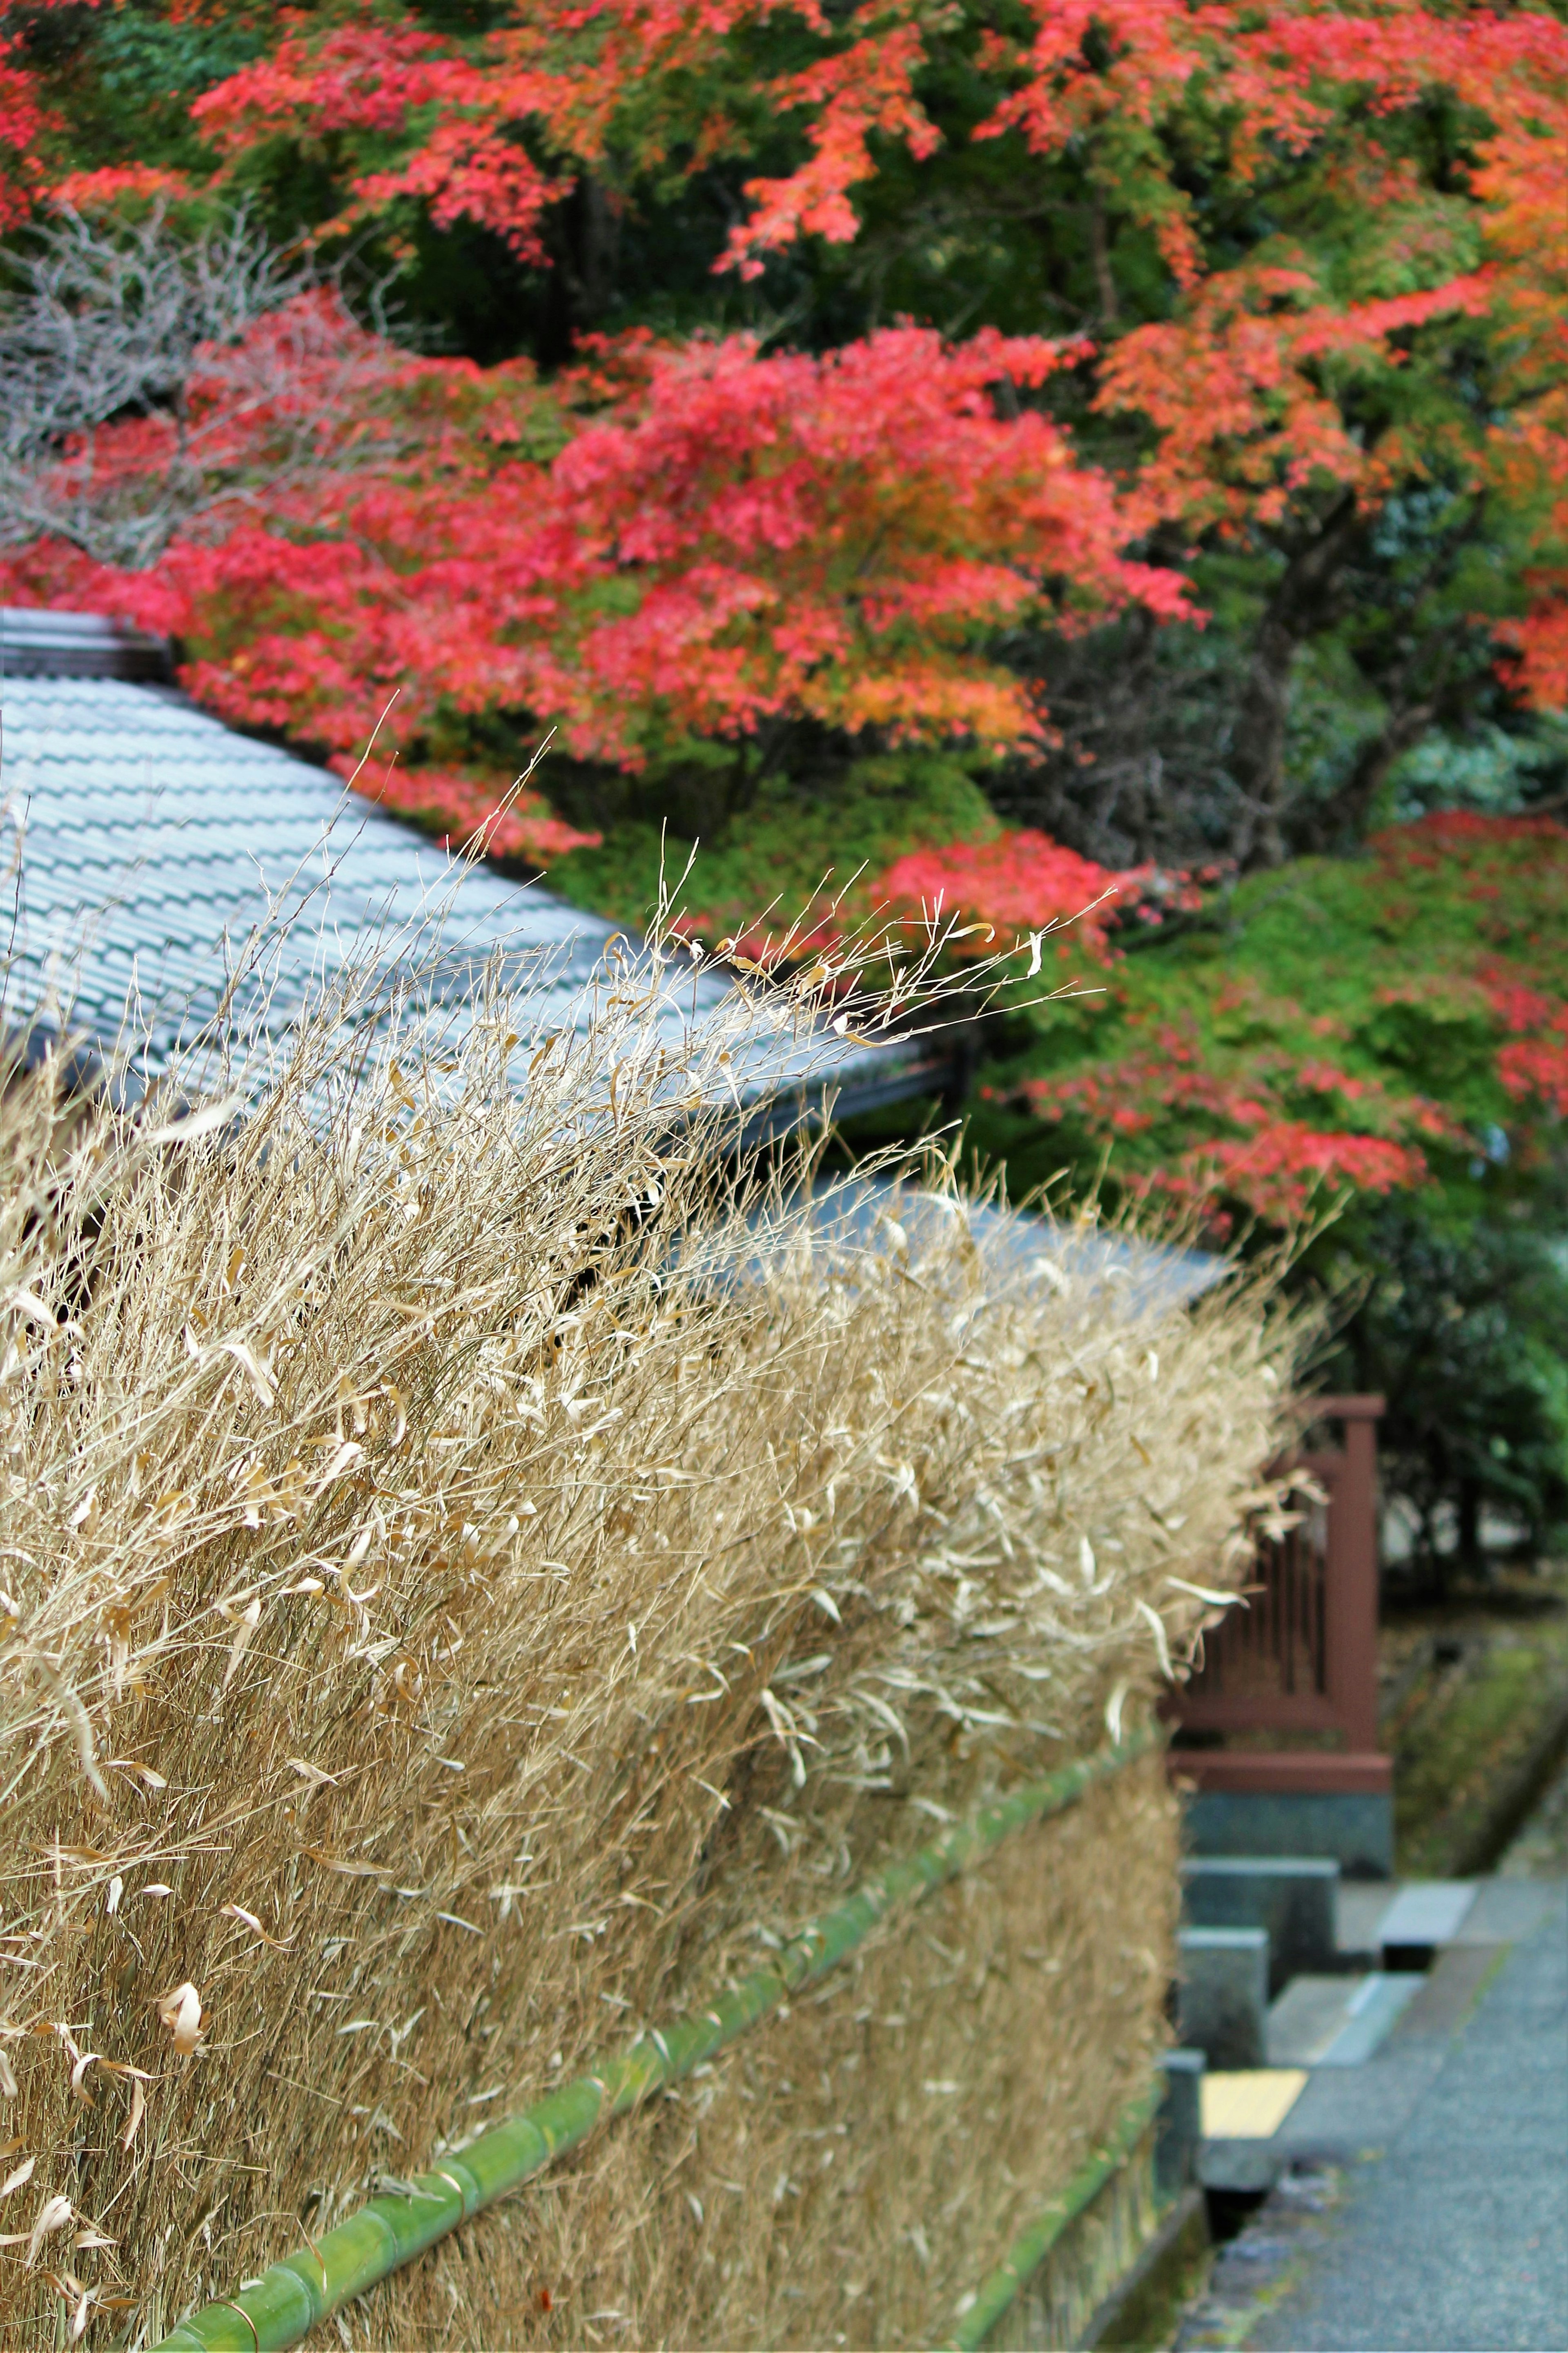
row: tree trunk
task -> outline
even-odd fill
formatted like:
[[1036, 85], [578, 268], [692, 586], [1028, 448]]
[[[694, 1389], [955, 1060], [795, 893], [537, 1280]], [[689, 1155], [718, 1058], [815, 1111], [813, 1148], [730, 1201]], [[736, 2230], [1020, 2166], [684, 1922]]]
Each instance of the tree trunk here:
[[1120, 322], [1120, 310], [1117, 291], [1110, 264], [1105, 203], [1102, 190], [1096, 184], [1091, 192], [1089, 218], [1090, 252], [1099, 301], [1100, 326], [1107, 331], [1113, 330]]
[[550, 370], [569, 361], [576, 336], [598, 327], [613, 293], [619, 230], [616, 210], [604, 186], [589, 174], [581, 175], [565, 199], [547, 215], [543, 232], [551, 265], [545, 276], [545, 300], [540, 353], [542, 364]]
[[1283, 820], [1287, 794], [1285, 755], [1291, 676], [1296, 653], [1318, 623], [1356, 538], [1359, 523], [1354, 492], [1345, 491], [1310, 539], [1296, 545], [1269, 600], [1254, 640], [1236, 730], [1233, 768], [1247, 804], [1237, 840], [1237, 863], [1246, 871], [1278, 866], [1289, 854]]
[[1364, 743], [1357, 754], [1347, 778], [1327, 801], [1309, 811], [1309, 822], [1293, 833], [1292, 845], [1298, 852], [1308, 854], [1331, 851], [1348, 838], [1356, 841], [1365, 830], [1377, 793], [1396, 760], [1424, 736], [1438, 711], [1435, 698], [1414, 702], [1394, 710], [1378, 733]]
[[[1442, 713], [1449, 681], [1465, 638], [1475, 628], [1468, 615], [1419, 642], [1381, 687], [1387, 714], [1383, 728], [1361, 747], [1343, 783], [1324, 803], [1308, 812], [1292, 845], [1299, 851], [1331, 851], [1346, 839], [1358, 839], [1365, 831], [1377, 794], [1394, 764], [1423, 736]], [[1471, 535], [1468, 526], [1453, 543], [1456, 548]]]
[[612, 298], [619, 240], [619, 222], [604, 184], [585, 174], [577, 187], [574, 225], [576, 269], [575, 304], [580, 326], [588, 330], [598, 326]]

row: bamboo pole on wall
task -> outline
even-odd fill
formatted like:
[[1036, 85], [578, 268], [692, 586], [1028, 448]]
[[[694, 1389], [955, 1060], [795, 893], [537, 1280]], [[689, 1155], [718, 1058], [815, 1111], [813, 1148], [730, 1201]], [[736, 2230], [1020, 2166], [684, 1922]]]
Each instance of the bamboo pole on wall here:
[[1016, 2240], [1004, 2261], [984, 2282], [951, 2341], [950, 2353], [975, 2353], [1052, 2250], [1132, 2153], [1158, 2114], [1161, 2094], [1156, 2085], [1142, 2094], [1124, 2111], [1106, 2140], [1091, 2153], [1045, 2211]]
[[269, 2353], [298, 2343], [317, 2323], [430, 2247], [468, 2217], [523, 2185], [606, 2123], [694, 2070], [796, 1993], [836, 1968], [889, 1915], [918, 1903], [964, 1872], [1016, 1831], [1068, 1810], [1091, 1788], [1146, 1754], [1158, 1735], [1149, 1728], [988, 1805], [926, 1846], [875, 1873], [846, 1902], [793, 1936], [770, 1965], [753, 1971], [706, 2010], [641, 2035], [622, 2052], [607, 2054], [583, 2074], [411, 2182], [405, 2194], [381, 2194], [325, 2235], [271, 2266], [260, 2281], [188, 2316], [163, 2339], [154, 2353]]

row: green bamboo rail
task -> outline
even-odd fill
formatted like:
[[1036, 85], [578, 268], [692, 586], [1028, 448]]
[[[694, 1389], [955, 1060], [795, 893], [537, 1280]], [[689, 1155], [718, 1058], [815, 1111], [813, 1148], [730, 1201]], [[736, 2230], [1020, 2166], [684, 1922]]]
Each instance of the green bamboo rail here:
[[987, 1806], [930, 1844], [875, 1874], [843, 1904], [789, 1939], [773, 1963], [746, 1976], [709, 2010], [638, 2036], [625, 2051], [598, 2057], [586, 2073], [413, 2180], [405, 2193], [380, 2195], [317, 2241], [272, 2265], [258, 2282], [181, 2320], [153, 2353], [268, 2353], [298, 2343], [317, 2323], [422, 2253], [469, 2217], [527, 2182], [605, 2123], [689, 2073], [842, 1962], [888, 1915], [925, 1899], [1020, 1828], [1068, 1810], [1090, 1788], [1145, 1755], [1158, 1736], [1149, 1729]]
[[1139, 2096], [1124, 2112], [1108, 2139], [1087, 2158], [1060, 2193], [1014, 2242], [1002, 2264], [986, 2278], [951, 2341], [951, 2353], [975, 2353], [1058, 2242], [1132, 2153], [1158, 2113], [1162, 2086], [1156, 2085]]

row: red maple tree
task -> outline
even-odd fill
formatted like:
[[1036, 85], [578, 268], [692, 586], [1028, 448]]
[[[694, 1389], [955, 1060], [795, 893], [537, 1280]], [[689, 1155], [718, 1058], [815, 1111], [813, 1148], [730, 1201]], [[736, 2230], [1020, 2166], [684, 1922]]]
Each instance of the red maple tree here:
[[[597, 174], [617, 186], [750, 150], [761, 105], [795, 126], [807, 152], [792, 173], [752, 180], [721, 267], [754, 274], [765, 256], [806, 237], [847, 244], [860, 229], [856, 202], [892, 145], [929, 160], [943, 139], [924, 94], [940, 50], [963, 55], [980, 100], [966, 134], [976, 144], [1015, 134], [1038, 157], [1077, 156], [1100, 196], [1152, 231], [1179, 294], [1171, 315], [1113, 340], [1098, 386], [1102, 408], [1137, 412], [1155, 431], [1137, 482], [1142, 516], [1199, 527], [1281, 519], [1290, 503], [1340, 484], [1363, 505], [1445, 462], [1457, 463], [1530, 505], [1542, 555], [1533, 611], [1515, 630], [1522, 681], [1546, 694], [1561, 686], [1568, 235], [1568, 30], [1549, 13], [1397, 0], [1382, 6], [1186, 5], [1188, 0], [1029, 0], [1007, 32], [980, 11], [939, 20], [910, 0], [830, 12], [807, 0], [790, 10], [811, 62], [759, 80], [751, 40], [773, 12], [751, 0], [598, 0], [585, 6], [531, 3], [477, 40], [434, 35], [409, 16], [350, 21], [284, 12], [275, 49], [197, 100], [195, 117], [230, 159], [277, 135], [336, 142], [346, 224], [415, 200], [439, 220], [478, 219], [537, 260], [542, 219], [578, 183]], [[1422, 328], [1462, 315], [1483, 322], [1499, 356], [1500, 402], [1456, 438], [1456, 413], [1374, 412]], [[1210, 248], [1191, 185], [1194, 152], [1221, 150], [1232, 185], [1265, 186], [1283, 157], [1309, 159], [1310, 209], [1331, 235], [1275, 233], [1240, 260]], [[1465, 112], [1458, 153], [1425, 174], [1394, 134], [1440, 95]]]
[[[135, 418], [59, 453], [63, 512], [75, 468], [124, 495], [198, 448], [210, 490], [149, 571], [121, 571], [57, 541], [11, 560], [6, 594], [106, 606], [183, 639], [192, 689], [225, 717], [281, 728], [342, 758], [360, 750], [396, 694], [393, 737], [427, 743], [444, 712], [517, 711], [555, 730], [570, 752], [636, 770], [666, 744], [696, 735], [745, 743], [772, 723], [798, 719], [894, 741], [961, 737], [996, 753], [1029, 743], [1045, 724], [1025, 685], [987, 653], [995, 628], [1035, 610], [1098, 615], [1135, 598], [1165, 614], [1185, 608], [1180, 577], [1122, 554], [1127, 528], [1108, 478], [1075, 461], [1062, 431], [1034, 408], [999, 413], [994, 389], [1037, 386], [1062, 359], [1050, 342], [984, 333], [954, 351], [930, 332], [893, 328], [826, 357], [763, 353], [744, 336], [670, 348], [638, 335], [604, 345], [548, 388], [522, 361], [481, 374], [468, 363], [413, 357], [365, 333], [335, 301], [310, 294], [196, 368], [181, 418]], [[312, 329], [304, 361], [282, 388], [263, 364], [305, 311]], [[307, 463], [291, 438], [300, 416], [312, 424]], [[290, 463], [271, 462], [286, 427]]]
[[[1257, 810], [1258, 855], [1279, 856], [1285, 691], [1309, 610], [1357, 530], [1388, 500], [1438, 483], [1506, 518], [1523, 595], [1490, 620], [1521, 691], [1548, 701], [1568, 682], [1568, 29], [1542, 10], [1317, 0], [1027, 0], [1004, 26], [971, 0], [937, 15], [907, 0], [828, 10], [810, 0], [517, 0], [485, 29], [437, 28], [404, 0], [370, 11], [344, 5], [245, 14], [264, 52], [194, 99], [189, 122], [212, 161], [201, 201], [242, 186], [274, 149], [309, 153], [337, 195], [317, 239], [377, 224], [397, 252], [409, 221], [479, 223], [545, 268], [557, 214], [586, 190], [626, 210], [651, 189], [756, 155], [765, 122], [795, 140], [795, 163], [750, 176], [718, 269], [744, 280], [788, 248], [853, 244], [891, 156], [933, 170], [954, 142], [982, 157], [997, 142], [1078, 176], [1102, 292], [1098, 332], [1060, 341], [984, 329], [956, 344], [914, 326], [886, 327], [817, 355], [770, 350], [745, 336], [605, 342], [547, 385], [528, 366], [413, 357], [317, 305], [317, 347], [293, 394], [244, 395], [244, 352], [209, 354], [184, 392], [180, 462], [195, 419], [209, 491], [142, 575], [110, 575], [63, 543], [12, 554], [6, 594], [89, 598], [177, 629], [191, 651], [190, 682], [218, 709], [348, 755], [397, 691], [394, 734], [466, 822], [478, 778], [463, 723], [502, 712], [581, 756], [635, 772], [703, 737], [763, 755], [780, 727], [805, 723], [852, 738], [954, 740], [1003, 754], [1039, 744], [1050, 716], [993, 649], [999, 630], [1036, 617], [1069, 626], [1137, 600], [1166, 617], [1189, 608], [1173, 563], [1229, 537], [1275, 548], [1282, 567], [1254, 649], [1240, 783]], [[200, 177], [137, 161], [59, 171], [47, 111], [15, 40], [0, 60], [1, 211], [53, 180], [58, 199], [135, 205]], [[95, 434], [90, 466], [128, 497], [170, 466], [171, 422], [153, 415]], [[1140, 323], [1122, 315], [1105, 238], [1108, 216], [1150, 242], [1166, 287]], [[325, 402], [307, 466], [277, 461], [331, 364], [355, 385], [353, 409]], [[1155, 534], [1165, 565], [1129, 560], [1140, 534]], [[1265, 228], [1237, 233], [1237, 206], [1253, 195]], [[1068, 416], [1116, 456], [1091, 463]], [[1458, 396], [1474, 348], [1485, 397]], [[1438, 156], [1421, 126], [1445, 109]]]

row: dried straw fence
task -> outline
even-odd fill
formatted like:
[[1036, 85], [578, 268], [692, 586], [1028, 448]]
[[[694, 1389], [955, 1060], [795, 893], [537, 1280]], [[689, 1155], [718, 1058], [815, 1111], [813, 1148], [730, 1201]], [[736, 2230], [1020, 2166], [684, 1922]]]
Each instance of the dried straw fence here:
[[[1190, 1311], [1116, 1298], [1066, 1257], [1003, 1275], [954, 1188], [866, 1251], [825, 1240], [721, 1154], [723, 1089], [762, 1017], [738, 997], [729, 1021], [688, 1036], [658, 960], [552, 1045], [499, 997], [447, 1044], [344, 1000], [309, 1026], [238, 1126], [62, 1107], [49, 1072], [14, 1076], [0, 1104], [0, 2339], [149, 2347], [185, 2315], [582, 2073], [590, 2055], [742, 1982], [794, 1928], [960, 1818], [1134, 1727], [1237, 1569], [1277, 1432], [1289, 1335], [1234, 1288]], [[1174, 1822], [1156, 1758], [1011, 1839], [769, 2020], [326, 2324], [327, 2345], [930, 2343], [1147, 2078], [1172, 1963]]]
[[[336, 2227], [271, 2266], [263, 2277], [191, 2316], [163, 2341], [168, 2353], [264, 2353], [300, 2343], [314, 2325], [437, 2242], [457, 2225], [521, 2187], [584, 2143], [600, 2126], [694, 2074], [744, 2033], [840, 1965], [880, 1924], [981, 1861], [1004, 1837], [1068, 1809], [1107, 1773], [1120, 1772], [1149, 1750], [1153, 1736], [1145, 1732], [996, 1801], [913, 1854], [887, 1865], [847, 1899], [791, 1936], [772, 1961], [748, 1974], [700, 2012], [652, 2028], [624, 2050], [597, 2056], [584, 2074], [444, 2158], [437, 2168], [388, 2189]], [[1006, 2309], [1023, 2280], [1011, 2259], [973, 2300], [959, 2341], [979, 2343], [994, 2310]], [[1079, 2192], [1057, 2200], [1043, 2225], [1048, 2237], [1081, 2209], [1114, 2169], [1115, 2149], [1091, 2158]], [[1120, 2138], [1137, 2141], [1152, 2120], [1148, 2098], [1136, 2104]]]

